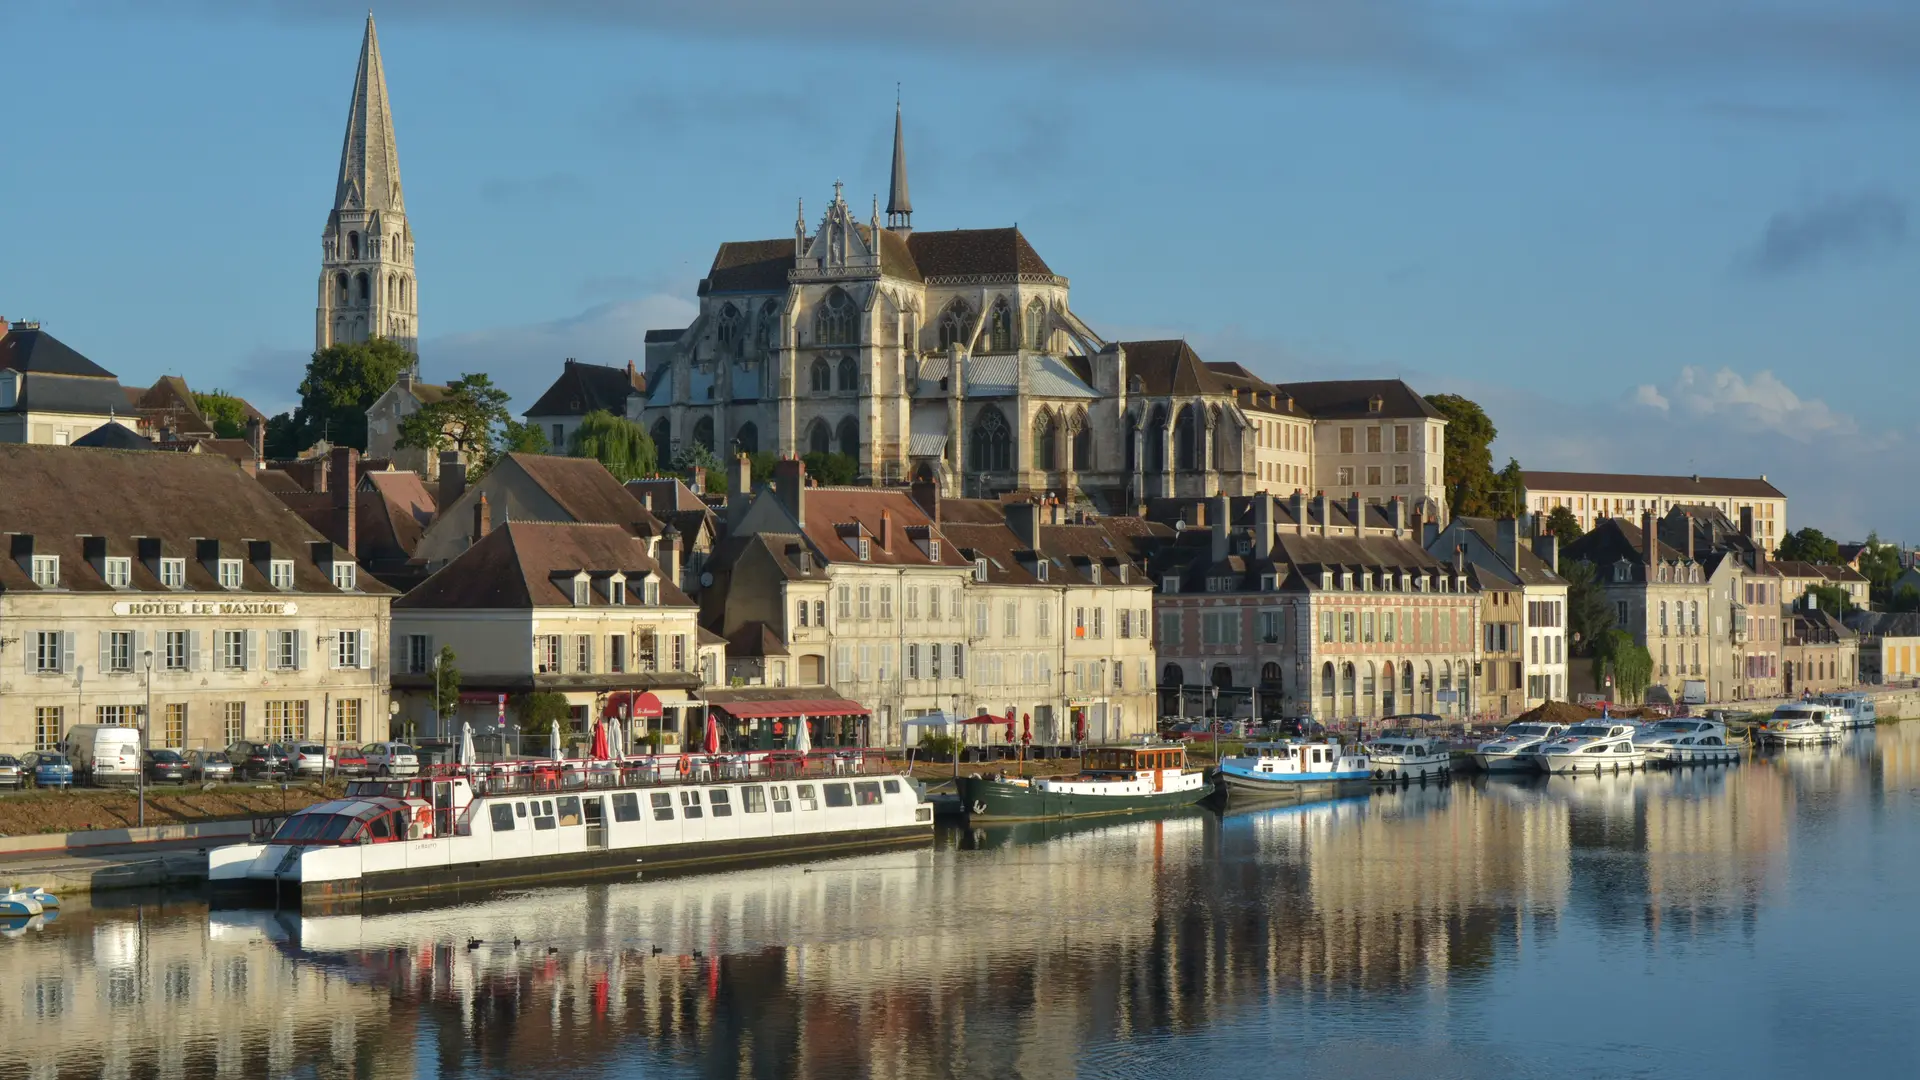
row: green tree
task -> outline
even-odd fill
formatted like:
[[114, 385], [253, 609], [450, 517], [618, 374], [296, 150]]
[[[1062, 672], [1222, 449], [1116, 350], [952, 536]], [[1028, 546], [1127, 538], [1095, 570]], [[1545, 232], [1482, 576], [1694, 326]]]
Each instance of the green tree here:
[[1884, 597], [1894, 581], [1903, 573], [1897, 546], [1880, 542], [1877, 532], [1870, 532], [1859, 558], [1858, 566], [1860, 573], [1868, 579], [1873, 595]]
[[1809, 526], [1789, 534], [1783, 538], [1775, 553], [1777, 559], [1830, 565], [1839, 563], [1839, 545], [1818, 529]]
[[1508, 463], [1495, 478], [1494, 489], [1489, 500], [1495, 510], [1504, 515], [1517, 516], [1526, 510], [1526, 494], [1523, 471], [1516, 458], [1510, 458]]
[[808, 476], [814, 478], [820, 485], [851, 485], [857, 480], [859, 473], [858, 461], [853, 457], [845, 454], [812, 452], [803, 458]]
[[509, 420], [502, 426], [496, 441], [495, 458], [511, 453], [540, 454], [550, 454], [553, 448], [545, 433], [538, 424]]
[[1559, 574], [1568, 582], [1568, 628], [1572, 635], [1574, 652], [1589, 656], [1615, 626], [1614, 608], [1599, 585], [1597, 570], [1592, 563], [1581, 559], [1560, 564]]
[[193, 392], [193, 398], [196, 406], [212, 425], [216, 436], [225, 439], [245, 438], [248, 413], [245, 403], [239, 398], [223, 390], [217, 389], [210, 392]]
[[1890, 607], [1893, 612], [1913, 612], [1920, 611], [1920, 589], [1916, 589], [1914, 585], [1902, 585], [1895, 591], [1891, 601]]
[[270, 417], [267, 422], [264, 439], [265, 456], [270, 459], [285, 460], [294, 458], [309, 445], [302, 441], [300, 425], [296, 422], [292, 413], [282, 413]]
[[1597, 686], [1605, 687], [1605, 676], [1611, 672], [1613, 679], [1613, 700], [1623, 703], [1637, 703], [1651, 684], [1652, 670], [1651, 654], [1645, 647], [1635, 642], [1630, 634], [1623, 630], [1611, 629], [1603, 635], [1594, 654], [1594, 679]]
[[401, 421], [398, 447], [421, 449], [435, 453], [453, 449], [468, 463], [469, 482], [485, 474], [493, 461], [500, 430], [510, 422], [508, 410], [509, 394], [493, 385], [489, 376], [483, 373], [466, 373], [448, 385], [445, 393], [438, 400], [426, 403]]
[[406, 371], [416, 365], [416, 356], [401, 346], [380, 337], [365, 342], [333, 345], [313, 353], [299, 388], [300, 404], [291, 417], [296, 452], [324, 439], [333, 445], [365, 449], [367, 444], [366, 410]]
[[1565, 506], [1557, 506], [1546, 517], [1544, 527], [1547, 532], [1557, 537], [1560, 545], [1563, 549], [1585, 534], [1573, 510]]
[[757, 485], [770, 482], [778, 456], [770, 451], [760, 451], [749, 455], [752, 482]]
[[671, 464], [671, 469], [674, 473], [691, 482], [695, 469], [704, 469], [709, 478], [724, 475], [724, 465], [714, 453], [704, 445], [693, 441], [688, 441], [675, 455]]
[[1428, 396], [1427, 401], [1447, 419], [1444, 447], [1445, 455], [1444, 478], [1452, 515], [1493, 516], [1500, 509], [1493, 504], [1493, 493], [1497, 486], [1491, 464], [1490, 446], [1497, 434], [1494, 424], [1479, 404], [1458, 395], [1440, 394]]
[[445, 645], [440, 652], [434, 670], [434, 689], [432, 698], [437, 717], [449, 717], [458, 712], [461, 676], [456, 664], [456, 654], [450, 645]]
[[[517, 697], [514, 703], [523, 742], [529, 736], [539, 739], [547, 739], [554, 724], [559, 723], [564, 734], [571, 722], [572, 712], [565, 695], [550, 691], [534, 691]], [[560, 747], [550, 747], [550, 752], [557, 755]]]
[[615, 477], [623, 482], [638, 478], [657, 475], [659, 468], [657, 450], [652, 439], [642, 426], [604, 410], [597, 410], [587, 414], [572, 436], [568, 454], [578, 457], [592, 457], [602, 462]]
[[1806, 594], [1820, 610], [1837, 617], [1845, 615], [1852, 607], [1851, 598], [1844, 588], [1836, 585], [1809, 585]]

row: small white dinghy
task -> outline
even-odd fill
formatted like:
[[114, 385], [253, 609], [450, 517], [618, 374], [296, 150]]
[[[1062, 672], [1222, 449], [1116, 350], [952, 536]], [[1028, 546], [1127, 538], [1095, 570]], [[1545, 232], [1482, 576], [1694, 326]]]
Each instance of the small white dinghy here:
[[12, 890], [0, 895], [0, 917], [27, 917], [41, 914], [46, 911], [57, 911], [60, 906], [58, 899], [40, 887], [36, 886], [23, 889]]

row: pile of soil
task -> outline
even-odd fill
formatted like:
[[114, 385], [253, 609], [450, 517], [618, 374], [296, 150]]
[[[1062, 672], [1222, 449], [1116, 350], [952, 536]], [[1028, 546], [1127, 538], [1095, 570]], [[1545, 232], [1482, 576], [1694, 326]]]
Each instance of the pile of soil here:
[[[206, 790], [194, 787], [149, 787], [147, 794], [146, 824], [151, 826], [275, 816], [339, 796], [344, 789], [337, 783], [292, 785], [284, 792], [277, 786], [225, 785]], [[69, 791], [45, 790], [0, 797], [0, 837], [135, 827], [140, 820], [136, 793], [131, 789], [75, 789]]]
[[1514, 722], [1535, 722], [1568, 725], [1595, 718], [1601, 715], [1599, 710], [1572, 703], [1551, 700], [1514, 718]]

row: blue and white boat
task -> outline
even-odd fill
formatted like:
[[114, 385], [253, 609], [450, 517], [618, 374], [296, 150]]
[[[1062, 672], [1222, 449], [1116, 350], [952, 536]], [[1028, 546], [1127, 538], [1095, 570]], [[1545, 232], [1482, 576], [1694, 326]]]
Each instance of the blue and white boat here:
[[1323, 799], [1368, 791], [1371, 776], [1367, 757], [1345, 751], [1336, 740], [1290, 740], [1245, 743], [1243, 755], [1222, 759], [1216, 775], [1223, 792], [1249, 794], [1295, 802]]

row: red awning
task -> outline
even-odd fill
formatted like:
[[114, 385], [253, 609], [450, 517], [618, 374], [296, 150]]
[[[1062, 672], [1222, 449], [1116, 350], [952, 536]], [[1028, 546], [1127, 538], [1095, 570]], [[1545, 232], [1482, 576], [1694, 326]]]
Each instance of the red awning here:
[[737, 719], [782, 718], [805, 715], [809, 717], [838, 716], [866, 716], [870, 710], [854, 702], [843, 699], [789, 699], [785, 700], [741, 702], [711, 702], [710, 707]]
[[603, 718], [611, 719], [620, 717], [622, 705], [628, 708], [627, 716], [631, 719], [660, 719], [663, 715], [662, 703], [656, 695], [650, 692], [617, 691], [609, 694], [603, 713]]

